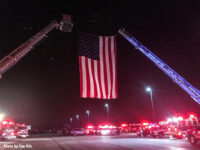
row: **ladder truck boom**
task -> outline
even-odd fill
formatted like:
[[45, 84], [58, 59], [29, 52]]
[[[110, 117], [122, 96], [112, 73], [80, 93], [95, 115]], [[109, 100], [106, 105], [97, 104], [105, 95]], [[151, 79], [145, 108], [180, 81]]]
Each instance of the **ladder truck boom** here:
[[71, 17], [68, 15], [63, 15], [62, 19], [59, 24], [57, 21], [53, 21], [39, 32], [34, 35], [29, 39], [18, 47], [13, 51], [2, 59], [0, 61], [0, 78], [1, 78], [3, 74], [7, 71], [13, 66], [23, 57], [35, 47], [40, 41], [46, 37], [48, 36], [46, 35], [54, 29], [58, 29], [64, 32], [71, 32], [73, 25], [71, 22]]
[[160, 69], [169, 77], [178, 85], [193, 98], [196, 102], [200, 104], [200, 91], [194, 87], [182, 77], [166, 64], [161, 60], [154, 54], [148, 49], [144, 46], [131, 35], [123, 29], [120, 29], [118, 32], [126, 39], [137, 49], [150, 59], [156, 66]]

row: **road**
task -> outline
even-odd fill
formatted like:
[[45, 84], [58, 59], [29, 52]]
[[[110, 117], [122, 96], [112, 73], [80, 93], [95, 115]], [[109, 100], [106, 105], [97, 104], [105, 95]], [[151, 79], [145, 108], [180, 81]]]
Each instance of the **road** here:
[[55, 150], [199, 150], [200, 148], [200, 143], [196, 146], [192, 146], [187, 140], [173, 139], [154, 139], [149, 137], [145, 138], [139, 138], [134, 136], [130, 134], [125, 134], [127, 135], [113, 136], [69, 136], [41, 137], [32, 137], [25, 139], [17, 139], [9, 141], [1, 141], [0, 144], [0, 150]]

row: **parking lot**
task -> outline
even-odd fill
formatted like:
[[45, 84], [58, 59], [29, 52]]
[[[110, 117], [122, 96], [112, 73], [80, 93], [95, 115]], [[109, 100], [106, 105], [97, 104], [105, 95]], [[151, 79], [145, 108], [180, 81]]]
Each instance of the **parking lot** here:
[[41, 136], [30, 137], [26, 139], [17, 139], [9, 141], [1, 141], [0, 144], [0, 148], [1, 150], [8, 149], [6, 150], [14, 149], [25, 150], [23, 149], [40, 150], [111, 150], [165, 150], [196, 150], [200, 149], [200, 144], [193, 146], [186, 140], [188, 139], [171, 139], [167, 138], [157, 139], [148, 137], [144, 138], [143, 137], [139, 138], [132, 134], [120, 134], [122, 135], [114, 136], [53, 136], [39, 137]]

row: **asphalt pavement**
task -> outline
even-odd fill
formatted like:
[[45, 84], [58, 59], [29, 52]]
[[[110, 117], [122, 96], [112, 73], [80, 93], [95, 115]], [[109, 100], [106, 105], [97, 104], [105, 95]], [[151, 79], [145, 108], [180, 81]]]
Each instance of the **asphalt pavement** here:
[[124, 135], [112, 136], [59, 136], [41, 137], [37, 136], [33, 137], [30, 137], [26, 139], [18, 139], [6, 141], [0, 141], [0, 150], [200, 150], [200, 143], [196, 146], [192, 146], [187, 140], [188, 139], [170, 139], [166, 138], [160, 139], [156, 138], [156, 139], [148, 137], [144, 138], [142, 137], [140, 138], [135, 136], [131, 134], [122, 134]]

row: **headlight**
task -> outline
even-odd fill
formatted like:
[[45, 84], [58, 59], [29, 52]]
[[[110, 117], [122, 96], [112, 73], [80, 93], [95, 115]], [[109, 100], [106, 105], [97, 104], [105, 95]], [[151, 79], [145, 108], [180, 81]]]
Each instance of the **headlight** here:
[[101, 133], [102, 135], [106, 135], [110, 133], [110, 130], [102, 130]]

